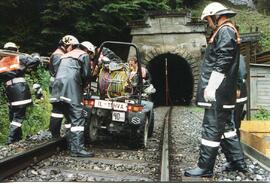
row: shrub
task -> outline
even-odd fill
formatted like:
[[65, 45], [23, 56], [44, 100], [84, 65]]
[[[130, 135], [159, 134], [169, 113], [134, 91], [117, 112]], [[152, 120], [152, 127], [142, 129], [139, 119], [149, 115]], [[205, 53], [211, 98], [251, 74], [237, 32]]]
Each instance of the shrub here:
[[260, 107], [252, 117], [252, 119], [259, 120], [270, 120], [270, 111], [262, 107]]
[[[44, 68], [40, 66], [36, 69], [38, 70], [32, 71], [31, 73], [27, 73], [25, 77], [30, 88], [33, 88], [32, 87], [34, 83], [39, 83], [41, 86], [43, 90], [44, 100], [41, 100], [35, 99], [34, 93], [32, 96], [33, 101], [33, 105], [27, 108], [26, 118], [23, 122], [22, 128], [24, 137], [37, 133], [38, 131], [48, 129], [49, 119], [51, 109], [51, 105], [49, 102], [48, 97], [49, 99], [48, 87], [49, 75], [48, 71]], [[0, 125], [0, 144], [2, 144], [6, 142], [7, 137], [9, 129], [8, 109], [6, 97], [1, 97], [0, 100], [0, 104], [2, 104], [0, 108], [0, 114], [1, 118]], [[1, 96], [5, 96], [5, 94], [3, 84], [1, 84], [0, 87], [0, 94]], [[32, 93], [33, 93], [32, 89], [31, 89]]]

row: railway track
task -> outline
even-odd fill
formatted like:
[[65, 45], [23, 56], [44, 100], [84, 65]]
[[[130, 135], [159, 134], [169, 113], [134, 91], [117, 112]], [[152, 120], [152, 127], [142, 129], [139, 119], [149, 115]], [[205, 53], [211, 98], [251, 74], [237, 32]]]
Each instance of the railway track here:
[[16, 154], [10, 157], [4, 158], [0, 160], [0, 180], [2, 180], [7, 177], [14, 174], [19, 171], [31, 165], [49, 157], [55, 153], [60, 151], [66, 148], [66, 145], [65, 138], [60, 138], [60, 139], [48, 142], [38, 146], [30, 150], [28, 150], [24, 152]]
[[179, 156], [177, 148], [176, 149], [175, 144], [172, 140], [179, 137], [174, 136], [174, 129], [173, 129], [175, 121], [173, 119], [172, 112], [174, 107], [170, 107], [167, 112], [164, 119], [163, 138], [162, 149], [161, 168], [160, 181], [196, 181], [200, 182], [205, 181], [209, 181], [213, 180], [211, 178], [191, 177], [186, 177], [182, 175], [181, 169], [179, 165], [183, 163], [177, 161], [178, 158], [179, 160]]
[[[37, 160], [42, 160], [38, 158], [34, 158], [37, 159], [27, 165], [31, 166], [26, 167], [19, 167], [25, 169], [4, 179], [7, 181], [14, 180], [18, 181], [22, 180], [35, 181], [48, 181], [52, 180], [65, 181], [87, 181], [98, 180], [96, 181], [105, 180], [103, 181], [119, 180], [142, 181], [159, 180], [160, 160], [160, 153], [156, 153], [160, 150], [160, 138], [161, 134], [160, 130], [162, 127], [162, 123], [158, 124], [156, 126], [156, 131], [151, 139], [149, 139], [149, 146], [145, 149], [130, 149], [123, 139], [118, 141], [115, 139], [106, 139], [90, 146], [89, 149], [94, 151], [96, 155], [94, 158], [76, 158], [70, 157], [68, 151], [63, 151], [52, 156], [36, 164]], [[163, 114], [156, 121], [163, 121]], [[165, 113], [162, 108], [158, 113]], [[28, 180], [24, 178], [28, 176]], [[34, 166], [33, 163], [36, 163]], [[15, 171], [19, 170], [19, 168]]]
[[[66, 146], [63, 139], [58, 142], [50, 142], [50, 150], [44, 145], [42, 150], [35, 150], [35, 154], [28, 155], [28, 159], [23, 157], [23, 153], [17, 156], [20, 160], [16, 160], [11, 157], [0, 160], [0, 174], [1, 180], [8, 181], [207, 181], [238, 180], [234, 177], [239, 177], [243, 180], [256, 180], [257, 172], [252, 172], [259, 167], [248, 159], [248, 163], [255, 167], [250, 175], [239, 175], [237, 172], [233, 174], [220, 172], [220, 168], [225, 159], [220, 155], [218, 159], [215, 171], [215, 175], [212, 179], [200, 178], [189, 178], [183, 176], [183, 171], [188, 168], [196, 165], [198, 153], [201, 121], [201, 111], [191, 107], [159, 107], [154, 110], [156, 115], [155, 122], [155, 130], [152, 138], [149, 139], [146, 149], [130, 149], [123, 138], [115, 139], [110, 138], [102, 140], [95, 144], [91, 144], [88, 148], [94, 151], [96, 155], [94, 158], [75, 158], [69, 156], [69, 152], [64, 150]], [[261, 169], [261, 174], [270, 174]], [[5, 161], [9, 159], [9, 162]], [[27, 161], [27, 163], [22, 162]]]

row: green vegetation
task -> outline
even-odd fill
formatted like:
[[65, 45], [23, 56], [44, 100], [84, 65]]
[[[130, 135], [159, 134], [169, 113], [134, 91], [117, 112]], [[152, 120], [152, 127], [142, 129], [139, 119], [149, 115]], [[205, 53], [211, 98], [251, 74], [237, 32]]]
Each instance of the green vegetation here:
[[48, 95], [45, 91], [44, 94], [45, 96], [44, 100], [35, 100], [35, 101], [32, 107], [27, 109], [27, 119], [24, 121], [22, 129], [24, 133], [24, 137], [26, 136], [35, 134], [42, 129], [48, 129], [49, 125], [49, 118], [51, 109], [51, 105], [48, 101]]
[[117, 0], [113, 1], [99, 0], [78, 0], [74, 1], [70, 0], [42, 0], [33, 1], [31, 0], [11, 0], [7, 1], [0, 1], [0, 20], [1, 24], [0, 29], [0, 45], [2, 45], [8, 41], [13, 41], [22, 46], [21, 52], [31, 51], [29, 52], [37, 51], [43, 55], [50, 54], [57, 44], [60, 38], [66, 34], [70, 34], [74, 35], [80, 40], [90, 40], [97, 45], [98, 45], [105, 40], [114, 40], [131, 41], [130, 30], [127, 24], [130, 20], [142, 19], [149, 11], [167, 11], [171, 9], [178, 9], [184, 7], [191, 7], [192, 5], [201, 2], [197, 0]]
[[198, 114], [203, 114], [204, 112], [204, 108], [200, 107], [198, 107], [190, 106], [192, 112]]
[[263, 50], [270, 50], [270, 29], [269, 24], [270, 20], [270, 16], [263, 15], [256, 11], [254, 11], [243, 9], [235, 9], [235, 10], [238, 14], [235, 19], [236, 23], [239, 25], [241, 34], [242, 33], [249, 33], [252, 27], [252, 31], [255, 31], [256, 27], [258, 27], [259, 31], [261, 34], [261, 38], [260, 43]]
[[[259, 12], [254, 10], [248, 9], [245, 7], [239, 6], [235, 6], [230, 3], [223, 0], [218, 0], [223, 3], [227, 6], [229, 7], [236, 12], [237, 12], [237, 16], [233, 19], [239, 27], [240, 31], [240, 33], [244, 33], [255, 32], [257, 26], [259, 32], [261, 33], [261, 38], [260, 43], [262, 51], [270, 50], [270, 28], [269, 24], [270, 20], [270, 16], [265, 15], [260, 13]], [[198, 17], [199, 18], [204, 7], [212, 1], [208, 0], [205, 0], [201, 3], [199, 3], [192, 9], [192, 13], [194, 17]]]
[[6, 104], [6, 98], [3, 91], [4, 91], [4, 88], [1, 84], [0, 86], [0, 94], [2, 97], [0, 99], [0, 105], [1, 103], [0, 112], [1, 119], [0, 122], [0, 144], [4, 142], [6, 138], [8, 131], [9, 127], [8, 116], [8, 106]]
[[[48, 85], [49, 75], [47, 71], [43, 68], [40, 66], [37, 70], [27, 74], [25, 77], [31, 89], [34, 83], [40, 83], [42, 86], [43, 90], [44, 100], [40, 100], [36, 99], [34, 95], [32, 97], [33, 101], [34, 101], [32, 106], [28, 107], [27, 111], [26, 118], [24, 121], [22, 126], [23, 132], [24, 137], [36, 133], [42, 129], [48, 129], [49, 119], [50, 114], [51, 106], [48, 99]], [[1, 103], [0, 112], [1, 119], [0, 124], [0, 144], [5, 143], [9, 129], [9, 125], [8, 106], [6, 100], [4, 89], [2, 83], [0, 86], [0, 95], [4, 97], [0, 97], [0, 105]]]
[[257, 113], [255, 113], [251, 116], [251, 120], [270, 120], [270, 111], [262, 107], [261, 107], [255, 112]]
[[51, 105], [49, 101], [49, 95], [48, 88], [49, 74], [47, 70], [46, 70], [41, 66], [39, 66], [39, 67], [36, 71], [32, 71], [31, 74], [27, 75], [26, 78], [29, 84], [30, 88], [34, 83], [38, 83], [42, 86], [43, 90], [43, 95], [44, 99], [43, 100], [35, 99], [35, 98], [34, 94], [32, 97], [34, 102], [32, 106], [27, 109], [27, 116], [22, 128], [24, 133], [24, 136], [35, 134], [42, 129], [48, 129], [49, 123], [50, 113], [51, 109]]

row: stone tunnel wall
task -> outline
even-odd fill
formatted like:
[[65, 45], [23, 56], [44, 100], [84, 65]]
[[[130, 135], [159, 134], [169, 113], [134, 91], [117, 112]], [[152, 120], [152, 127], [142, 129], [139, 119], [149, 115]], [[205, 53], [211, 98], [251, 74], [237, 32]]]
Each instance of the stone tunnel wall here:
[[[140, 27], [134, 27], [131, 32], [132, 36], [132, 42], [137, 45], [142, 54], [143, 60], [145, 65], [158, 55], [168, 53], [175, 54], [181, 57], [187, 61], [190, 65], [193, 74], [194, 80], [194, 92], [193, 96], [196, 96], [198, 79], [199, 75], [199, 70], [202, 54], [201, 52], [202, 48], [206, 46], [206, 41], [204, 33], [205, 27], [202, 25], [192, 24], [190, 23], [191, 19], [186, 16], [164, 16], [150, 17], [145, 22], [144, 26]], [[130, 54], [134, 54], [131, 49]]]

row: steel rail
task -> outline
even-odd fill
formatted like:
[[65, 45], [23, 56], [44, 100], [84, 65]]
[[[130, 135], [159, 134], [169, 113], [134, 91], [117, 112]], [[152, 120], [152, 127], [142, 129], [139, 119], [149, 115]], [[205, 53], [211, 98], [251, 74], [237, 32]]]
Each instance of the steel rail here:
[[171, 116], [171, 112], [173, 107], [170, 107], [165, 116], [164, 121], [163, 135], [162, 150], [161, 163], [160, 176], [160, 180], [163, 181], [169, 181], [170, 174], [169, 171], [170, 167], [169, 169], [169, 124]]
[[9, 176], [14, 174], [19, 171], [27, 167], [32, 164], [35, 164], [42, 160], [47, 158], [60, 151], [66, 148], [66, 142], [65, 137], [51, 141], [47, 142], [36, 147], [30, 150], [1, 159], [0, 160], [0, 181], [1, 181]]

